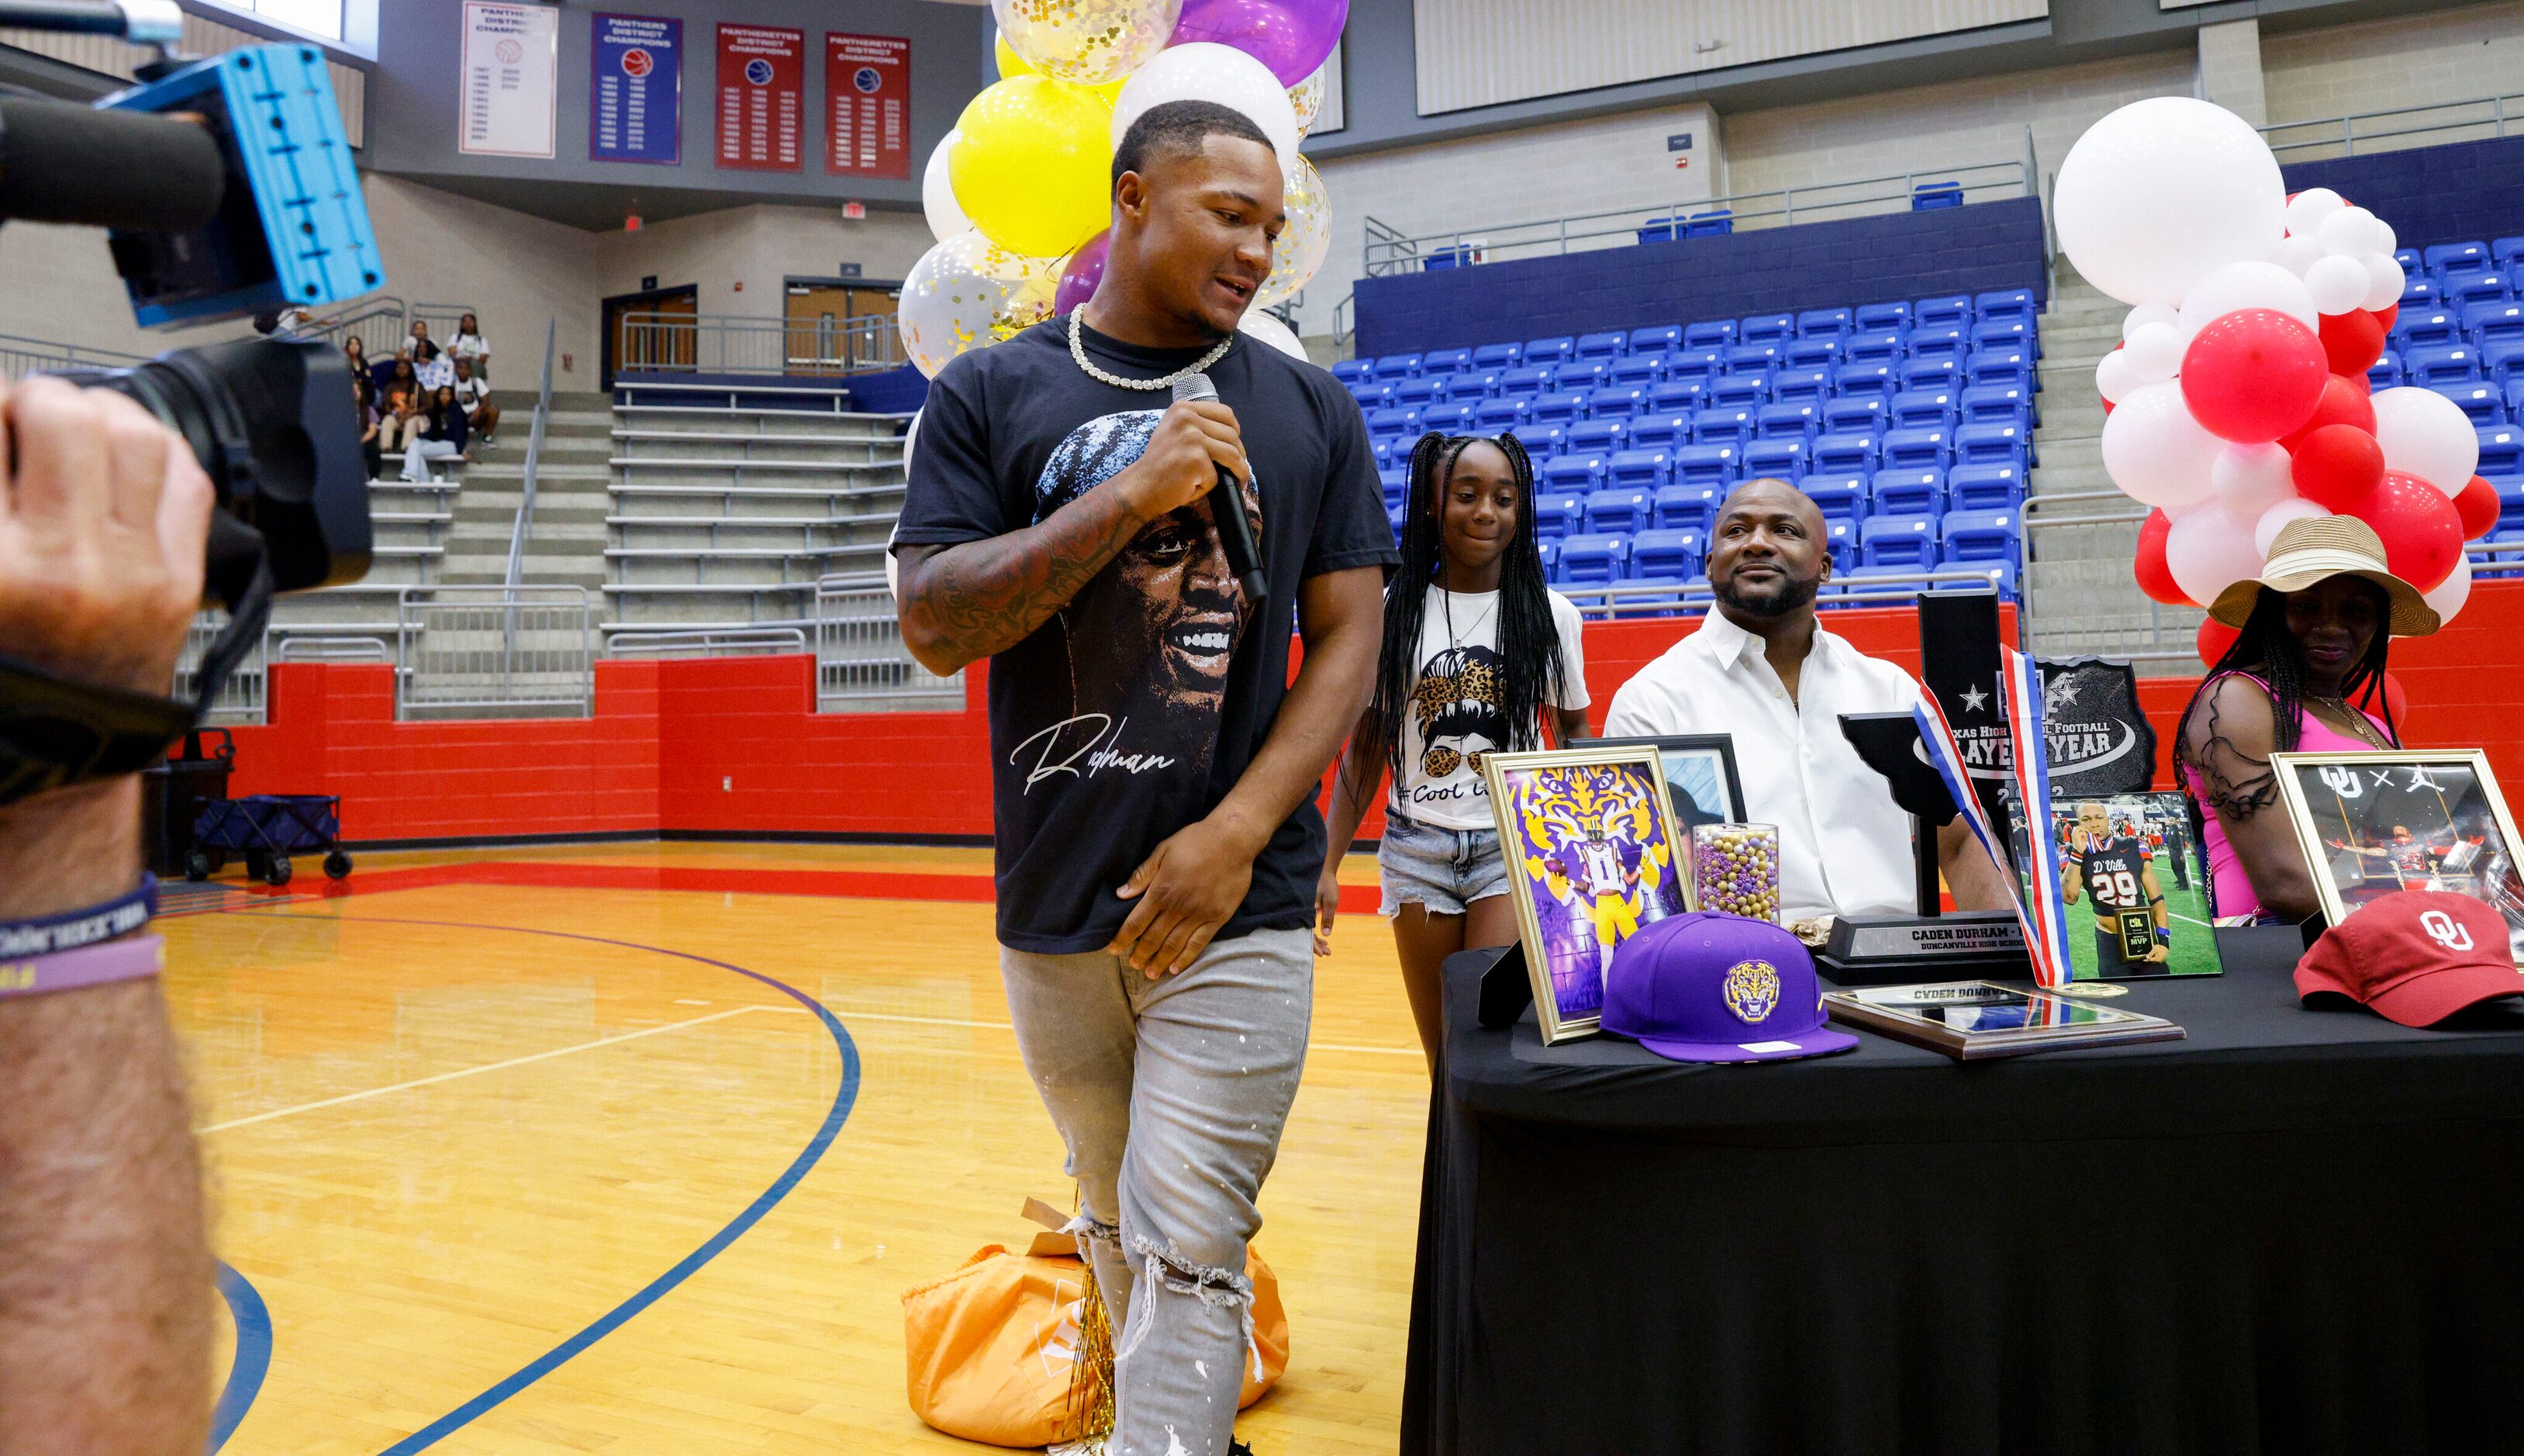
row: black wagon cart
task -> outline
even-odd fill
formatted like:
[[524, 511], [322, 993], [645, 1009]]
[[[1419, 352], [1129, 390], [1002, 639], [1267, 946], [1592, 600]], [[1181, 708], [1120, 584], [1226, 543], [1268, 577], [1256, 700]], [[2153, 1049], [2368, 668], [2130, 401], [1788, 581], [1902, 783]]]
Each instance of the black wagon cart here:
[[249, 875], [274, 886], [286, 885], [293, 874], [290, 854], [323, 851], [323, 872], [335, 881], [346, 877], [353, 868], [352, 858], [340, 846], [339, 796], [293, 796], [267, 795], [221, 801], [204, 806], [195, 825], [194, 848], [185, 867], [187, 878], [201, 881], [224, 866], [230, 853], [243, 853]]

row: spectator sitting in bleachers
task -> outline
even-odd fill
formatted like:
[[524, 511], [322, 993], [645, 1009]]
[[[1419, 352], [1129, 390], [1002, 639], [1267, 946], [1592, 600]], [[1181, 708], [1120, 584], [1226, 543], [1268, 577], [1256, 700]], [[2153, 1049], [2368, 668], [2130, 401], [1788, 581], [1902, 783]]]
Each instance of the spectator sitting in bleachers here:
[[367, 378], [373, 394], [378, 382], [371, 374], [370, 362], [365, 355], [364, 343], [357, 334], [349, 334], [343, 339], [341, 349], [354, 376]]
[[412, 352], [408, 347], [399, 349], [392, 358], [379, 361], [370, 366], [370, 376], [382, 395], [390, 393], [394, 384], [400, 378], [409, 377], [416, 384], [416, 373], [407, 376], [400, 370], [416, 368]]
[[373, 481], [380, 477], [382, 468], [382, 437], [385, 424], [378, 408], [379, 398], [374, 384], [364, 370], [354, 372], [352, 377], [354, 398], [362, 430], [361, 447], [368, 480]]
[[472, 360], [468, 356], [454, 355], [452, 350], [454, 374], [453, 390], [456, 401], [464, 412], [470, 428], [486, 446], [494, 443], [494, 436], [501, 414], [500, 409], [489, 400], [490, 390], [486, 381], [476, 376]]
[[424, 388], [433, 390], [452, 385], [455, 380], [452, 362], [436, 342], [427, 336], [425, 321], [414, 320], [413, 326], [414, 333], [407, 339], [406, 346], [412, 353], [417, 377]]
[[427, 463], [434, 460], [454, 460], [460, 462], [470, 462], [465, 450], [470, 430], [464, 410], [458, 404], [452, 385], [436, 389], [430, 396], [420, 436], [407, 445], [402, 478], [409, 483], [434, 483]]
[[447, 343], [447, 353], [459, 362], [471, 361], [473, 375], [488, 384], [490, 352], [487, 342], [480, 332], [474, 313], [467, 312], [461, 315], [456, 334]]
[[384, 426], [386, 449], [403, 450], [418, 437], [426, 422], [426, 398], [413, 373], [409, 361], [399, 357], [394, 363], [394, 372], [380, 393], [378, 407]]

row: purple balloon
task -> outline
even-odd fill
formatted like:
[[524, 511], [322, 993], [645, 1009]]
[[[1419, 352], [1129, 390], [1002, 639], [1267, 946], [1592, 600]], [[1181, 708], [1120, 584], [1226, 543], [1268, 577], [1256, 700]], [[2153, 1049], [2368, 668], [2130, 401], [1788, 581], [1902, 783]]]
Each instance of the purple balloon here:
[[1168, 45], [1195, 42], [1220, 43], [1241, 50], [1263, 62], [1285, 87], [1296, 87], [1328, 60], [1345, 25], [1350, 0], [1187, 0]]
[[1072, 255], [1065, 267], [1056, 289], [1053, 310], [1055, 315], [1066, 315], [1092, 296], [1104, 273], [1109, 250], [1110, 238], [1109, 228], [1098, 233]]

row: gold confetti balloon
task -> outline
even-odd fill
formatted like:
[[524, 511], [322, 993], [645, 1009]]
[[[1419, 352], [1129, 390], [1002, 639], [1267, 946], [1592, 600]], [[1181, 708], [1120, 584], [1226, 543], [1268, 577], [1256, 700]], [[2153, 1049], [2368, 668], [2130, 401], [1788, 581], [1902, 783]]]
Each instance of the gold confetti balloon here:
[[1299, 136], [1310, 134], [1320, 115], [1326, 96], [1326, 83], [1323, 71], [1319, 68], [1296, 86], [1288, 88], [1288, 93], [1296, 118]]
[[1127, 77], [1166, 45], [1178, 22], [1183, 0], [991, 0], [1002, 37], [1016, 56], [1041, 74], [1082, 85], [1100, 85]]
[[977, 230], [968, 230], [934, 246], [908, 272], [903, 287], [897, 320], [905, 353], [924, 375], [934, 377], [953, 357], [1000, 342], [1048, 315], [1062, 259], [1026, 258], [993, 244]]
[[1286, 222], [1273, 249], [1273, 269], [1255, 295], [1255, 307], [1268, 307], [1294, 296], [1302, 290], [1324, 264], [1329, 250], [1332, 211], [1324, 180], [1308, 159], [1295, 154], [1286, 170], [1287, 179], [1284, 202]]

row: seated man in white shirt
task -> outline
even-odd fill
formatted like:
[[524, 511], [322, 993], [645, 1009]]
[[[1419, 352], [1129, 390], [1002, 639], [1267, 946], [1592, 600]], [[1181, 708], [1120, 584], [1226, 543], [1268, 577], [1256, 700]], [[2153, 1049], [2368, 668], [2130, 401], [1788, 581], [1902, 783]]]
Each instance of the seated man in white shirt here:
[[[1814, 597], [1831, 568], [1823, 520], [1814, 501], [1782, 480], [1761, 478], [1740, 486], [1723, 503], [1712, 533], [1707, 571], [1718, 603], [1698, 629], [1643, 668], [1614, 696], [1604, 730], [1608, 738], [1724, 732], [1731, 735], [1750, 821], [1775, 825], [1780, 835], [1781, 917], [1786, 922], [1835, 915], [1917, 912], [1909, 815], [1894, 803], [1888, 782], [1861, 759], [1841, 730], [1841, 713], [1910, 711], [1921, 690], [1902, 667], [1864, 655], [1818, 623]], [[1959, 908], [1998, 910], [2014, 903], [2006, 879], [1959, 815], [1937, 833], [1939, 862]]]
[[501, 415], [500, 408], [490, 401], [488, 384], [474, 373], [472, 362], [467, 356], [453, 356], [453, 385], [458, 403], [465, 410], [471, 430], [485, 446], [495, 443], [493, 438]]

